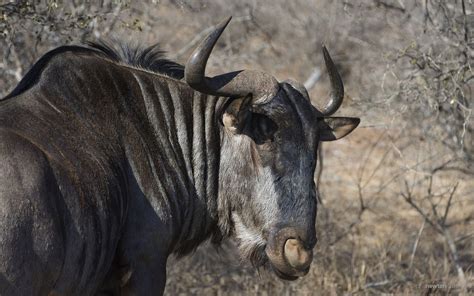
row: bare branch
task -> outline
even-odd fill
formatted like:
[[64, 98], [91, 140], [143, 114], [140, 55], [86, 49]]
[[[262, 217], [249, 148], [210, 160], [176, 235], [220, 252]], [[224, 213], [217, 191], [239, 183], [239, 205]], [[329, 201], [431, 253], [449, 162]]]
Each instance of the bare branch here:
[[413, 245], [412, 254], [411, 252], [409, 267], [410, 269], [413, 265], [414, 260], [416, 251], [418, 246], [419, 241], [424, 229], [426, 220], [423, 220], [423, 222], [418, 232], [417, 236]]
[[455, 193], [459, 183], [456, 183], [451, 192], [449, 196], [448, 200], [443, 217], [441, 223], [443, 224], [441, 225], [446, 225], [446, 222], [451, 205], [451, 202], [453, 197]]
[[464, 272], [459, 260], [459, 257], [457, 249], [455, 244], [448, 229], [444, 227], [443, 231], [443, 235], [447, 243], [458, 275], [459, 283], [461, 287], [461, 290], [464, 295], [467, 293], [467, 284]]

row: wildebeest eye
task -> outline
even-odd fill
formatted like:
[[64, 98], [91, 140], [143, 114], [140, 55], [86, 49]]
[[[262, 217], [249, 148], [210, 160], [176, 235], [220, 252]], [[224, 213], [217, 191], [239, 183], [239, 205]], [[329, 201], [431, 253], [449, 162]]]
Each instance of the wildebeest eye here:
[[245, 133], [249, 136], [254, 140], [256, 144], [262, 144], [269, 141], [273, 141], [273, 137], [278, 128], [277, 124], [273, 120], [267, 116], [259, 113], [253, 113], [252, 111], [251, 117], [247, 126], [246, 125]]

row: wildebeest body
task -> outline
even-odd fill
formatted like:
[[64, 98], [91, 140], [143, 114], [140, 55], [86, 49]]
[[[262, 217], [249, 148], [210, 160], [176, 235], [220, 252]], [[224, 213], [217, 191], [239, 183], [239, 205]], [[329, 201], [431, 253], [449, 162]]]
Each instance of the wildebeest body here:
[[235, 237], [241, 255], [255, 265], [271, 268], [281, 279], [294, 280], [308, 273], [313, 256], [312, 250], [315, 245], [316, 191], [314, 172], [319, 141], [336, 140], [350, 133], [359, 123], [359, 118], [329, 117], [340, 107], [344, 94], [342, 81], [326, 49], [322, 48], [332, 88], [330, 102], [320, 111], [313, 107], [305, 87], [293, 81], [279, 82], [268, 73], [250, 70], [235, 71], [209, 78], [205, 76], [206, 62], [213, 47], [230, 18], [217, 26], [194, 51], [184, 68], [176, 63], [161, 59], [155, 46], [139, 51], [125, 50], [122, 58], [106, 44], [96, 44], [89, 48], [73, 46], [58, 48], [48, 53], [37, 62], [10, 95], [0, 101], [0, 293], [7, 295], [41, 295], [45, 294], [78, 295], [106, 294], [135, 295], [162, 294], [165, 285], [167, 257], [172, 253], [184, 255], [209, 238], [217, 244], [224, 238]]
[[[178, 80], [166, 76], [112, 63], [88, 49], [73, 51], [65, 51], [52, 57], [42, 72], [40, 80], [22, 94], [2, 101], [0, 107], [2, 159], [16, 157], [1, 176], [2, 203], [6, 203], [0, 226], [4, 235], [23, 222], [17, 219], [11, 224], [5, 222], [9, 214], [17, 211], [16, 207], [30, 207], [24, 218], [33, 217], [26, 231], [31, 232], [32, 242], [23, 249], [11, 245], [19, 242], [1, 234], [1, 254], [13, 260], [2, 261], [2, 269], [21, 268], [39, 286], [50, 280], [50, 288], [55, 287], [59, 293], [83, 295], [91, 293], [104, 279], [112, 263], [119, 240], [123, 242], [122, 253], [127, 253], [127, 248], [133, 248], [133, 255], [144, 261], [157, 254], [153, 241], [158, 239], [160, 245], [186, 252], [210, 235], [210, 227], [216, 223], [216, 217], [207, 217], [207, 208], [216, 206], [218, 160], [219, 132], [215, 120], [216, 109], [222, 102], [194, 91]], [[46, 192], [41, 194], [33, 193], [19, 204], [5, 201], [16, 198], [20, 185], [19, 178], [33, 179], [38, 172], [23, 166], [27, 159], [40, 170], [44, 170], [42, 178], [28, 181], [44, 185]], [[30, 268], [35, 253], [49, 251], [58, 260], [38, 263], [37, 269]], [[41, 203], [55, 204], [49, 217], [42, 218]], [[150, 250], [136, 250], [141, 243], [134, 244], [133, 239], [149, 240]], [[52, 218], [54, 231], [44, 229], [44, 222]], [[20, 267], [15, 259], [19, 256], [23, 257], [24, 265]], [[44, 237], [53, 234], [49, 241], [40, 241]], [[161, 209], [156, 215], [152, 208]], [[18, 153], [29, 154], [20, 157]]]

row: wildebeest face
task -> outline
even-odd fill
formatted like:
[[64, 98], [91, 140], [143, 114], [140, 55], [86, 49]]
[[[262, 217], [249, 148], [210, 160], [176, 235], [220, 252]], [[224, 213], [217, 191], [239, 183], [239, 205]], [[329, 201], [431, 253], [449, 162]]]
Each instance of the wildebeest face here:
[[233, 181], [223, 176], [222, 190], [228, 191], [232, 220], [242, 253], [258, 266], [268, 263], [281, 278], [294, 279], [307, 273], [312, 259], [312, 250], [316, 242], [315, 226], [316, 210], [316, 193], [314, 179], [314, 172], [316, 164], [316, 153], [319, 141], [336, 139], [348, 133], [357, 125], [358, 121], [342, 118], [328, 120], [317, 115], [321, 115], [311, 104], [305, 90], [301, 86], [281, 82], [276, 96], [262, 104], [254, 104], [252, 98], [248, 97], [233, 100], [227, 107], [222, 117], [225, 133], [223, 144], [223, 171], [232, 172]]
[[189, 86], [200, 92], [228, 98], [219, 118], [223, 124], [219, 174], [219, 192], [218, 207], [220, 228], [226, 231], [231, 228], [239, 242], [241, 253], [258, 266], [268, 263], [279, 276], [285, 279], [294, 279], [307, 273], [312, 259], [312, 249], [316, 243], [315, 227], [316, 207], [316, 193], [313, 178], [316, 162], [316, 152], [319, 141], [335, 140], [351, 132], [359, 124], [359, 119], [353, 118], [327, 117], [335, 112], [341, 105], [344, 94], [342, 81], [325, 47], [323, 53], [331, 84], [332, 94], [328, 104], [320, 112], [311, 105], [306, 89], [297, 83], [288, 82], [278, 83], [274, 77], [265, 72], [246, 70], [222, 74], [214, 77], [204, 76], [207, 60], [216, 42], [230, 20], [229, 17], [217, 26], [196, 49], [186, 63], [185, 72], [185, 80]]

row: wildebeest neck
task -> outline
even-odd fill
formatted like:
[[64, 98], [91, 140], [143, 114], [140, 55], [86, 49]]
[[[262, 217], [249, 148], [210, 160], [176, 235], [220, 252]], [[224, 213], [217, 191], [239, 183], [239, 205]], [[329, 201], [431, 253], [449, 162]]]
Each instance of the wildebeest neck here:
[[[133, 73], [134, 80], [138, 86], [141, 98], [138, 102], [146, 117], [144, 129], [149, 129], [146, 134], [152, 137], [141, 137], [145, 143], [142, 149], [147, 150], [152, 176], [150, 180], [158, 188], [150, 188], [157, 193], [146, 193], [147, 196], [154, 196], [162, 202], [157, 212], [167, 221], [171, 221], [171, 226], [176, 237], [176, 249], [178, 253], [184, 253], [196, 247], [201, 241], [205, 239], [216, 229], [217, 217], [217, 199], [220, 144], [219, 124], [216, 118], [216, 110], [222, 102], [218, 98], [204, 95], [198, 92], [193, 91], [183, 84], [177, 81], [161, 77], [150, 77], [141, 73]], [[151, 146], [157, 150], [150, 150]]]

